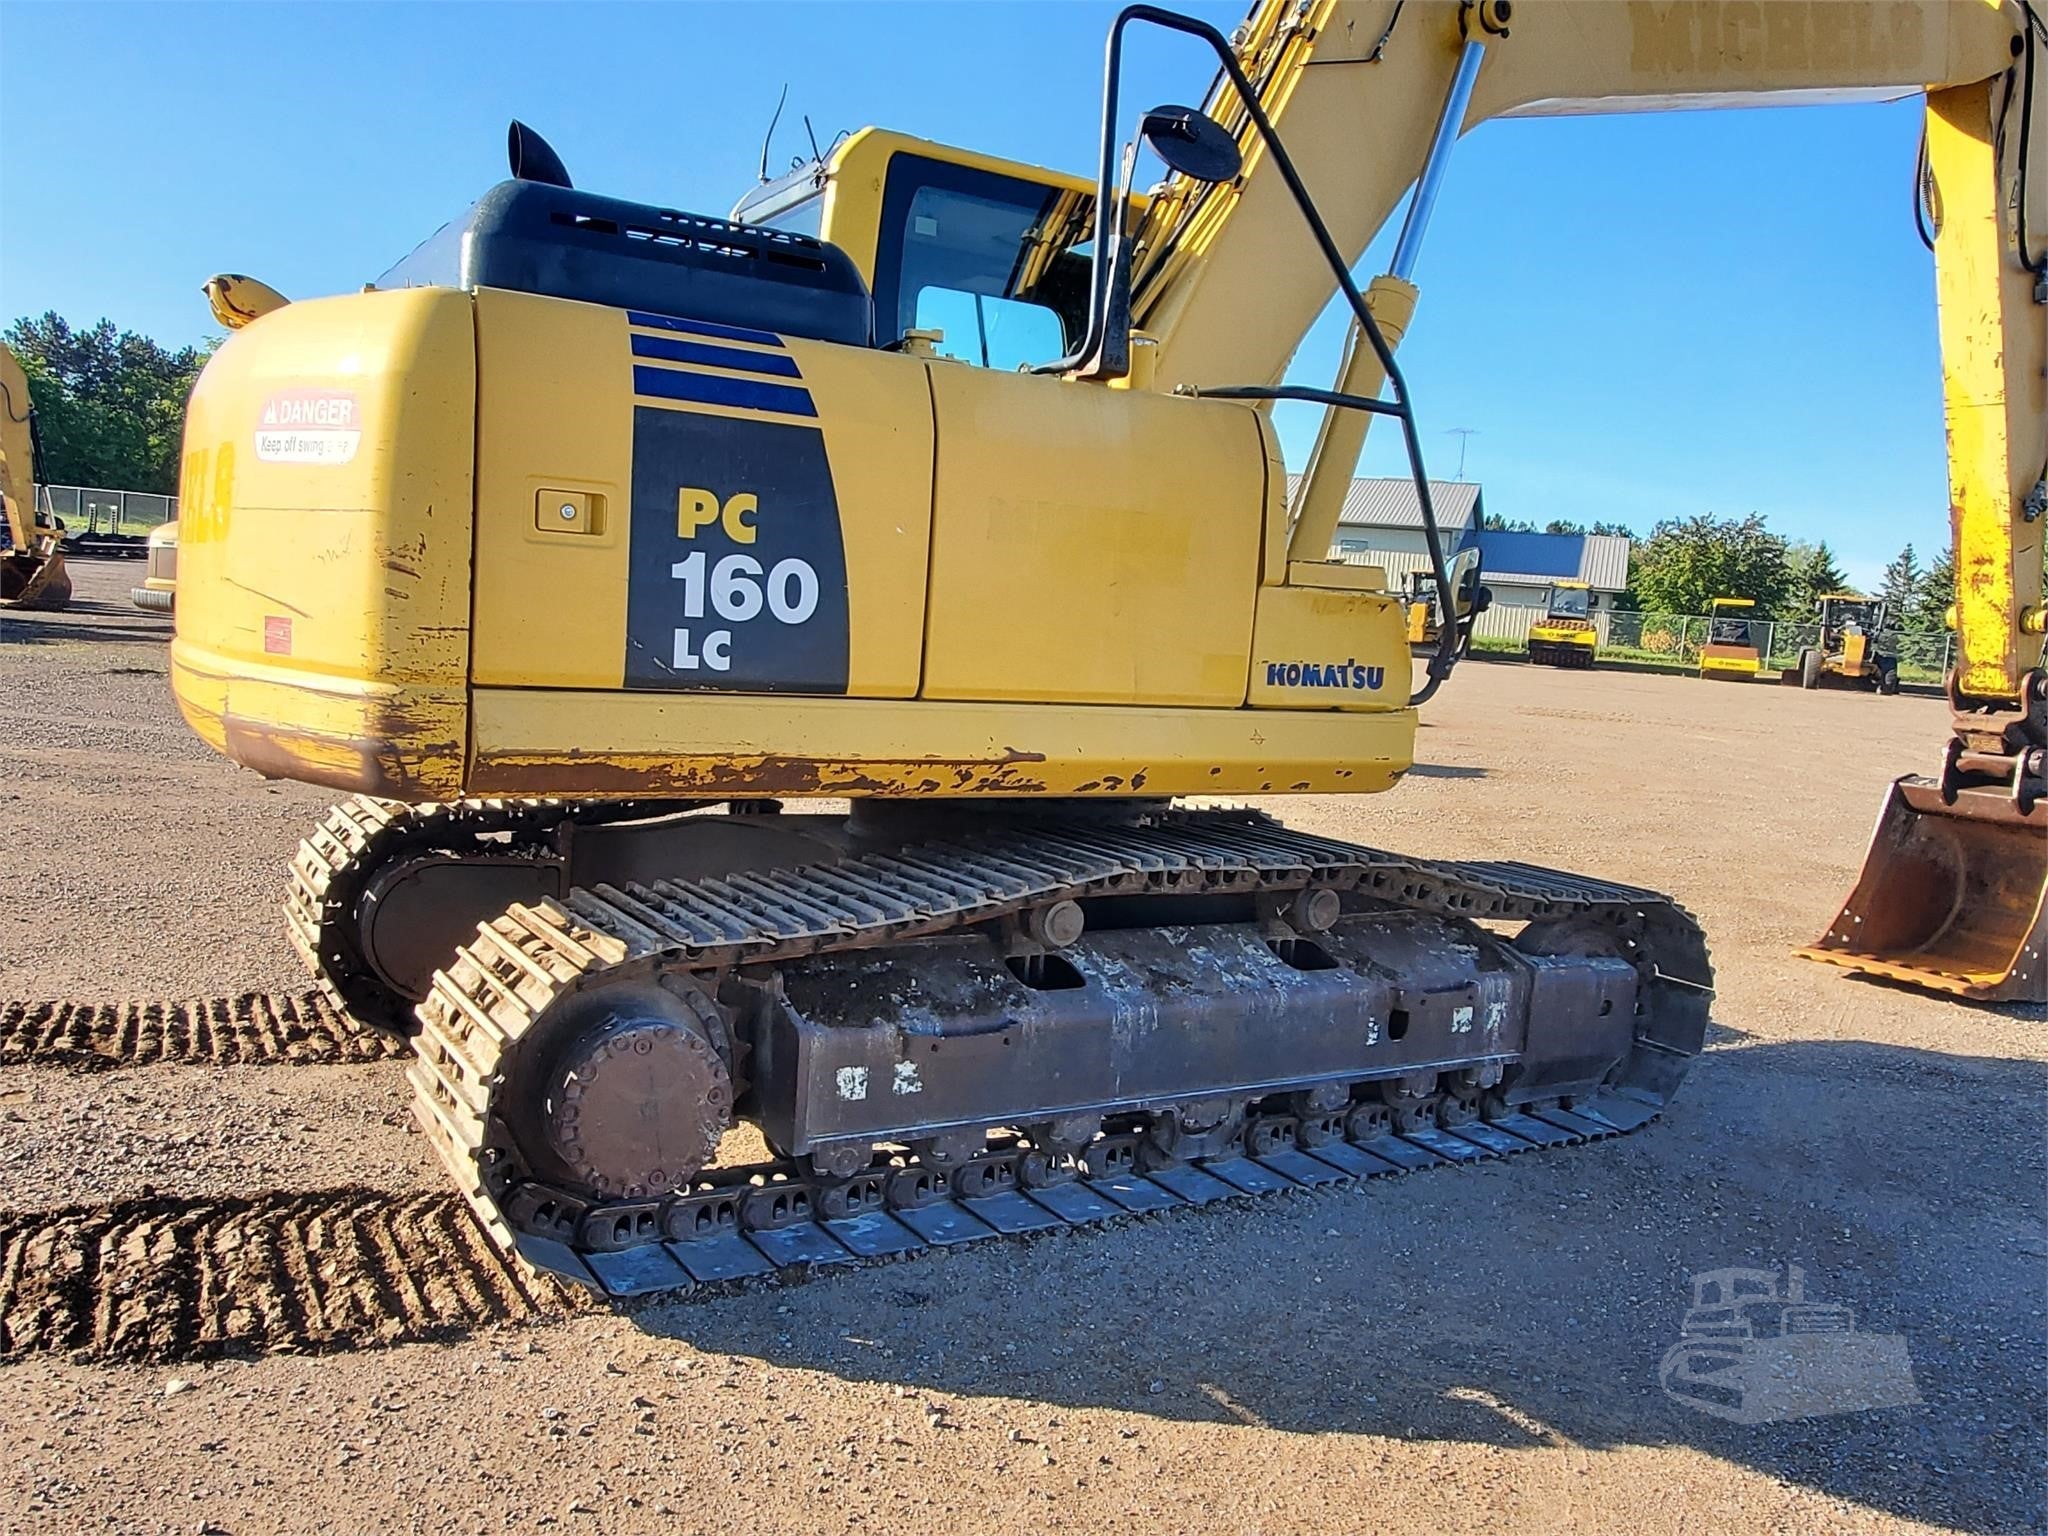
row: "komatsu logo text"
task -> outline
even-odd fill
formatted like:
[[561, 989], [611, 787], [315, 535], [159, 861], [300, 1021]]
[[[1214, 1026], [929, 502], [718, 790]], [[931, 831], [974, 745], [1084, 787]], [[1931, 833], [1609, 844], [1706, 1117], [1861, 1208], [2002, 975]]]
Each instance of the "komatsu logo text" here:
[[1268, 662], [1266, 674], [1266, 686], [1333, 688], [1379, 690], [1384, 684], [1385, 667], [1359, 664], [1352, 657], [1342, 661], [1320, 662], [1310, 661]]

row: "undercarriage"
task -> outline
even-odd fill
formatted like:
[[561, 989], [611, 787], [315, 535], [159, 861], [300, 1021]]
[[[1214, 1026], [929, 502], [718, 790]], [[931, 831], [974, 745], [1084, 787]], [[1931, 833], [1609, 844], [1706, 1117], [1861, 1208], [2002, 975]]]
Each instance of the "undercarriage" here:
[[[614, 1294], [636, 1294], [1289, 1187], [1486, 1157], [1636, 1129], [1665, 1105], [1704, 1038], [1712, 977], [1699, 928], [1665, 897], [1522, 864], [1424, 862], [1293, 832], [1254, 812], [1050, 803], [895, 808], [862, 802], [849, 817], [666, 803], [477, 802], [413, 808], [360, 799], [339, 807], [300, 853], [287, 906], [294, 936], [324, 984], [356, 1016], [399, 1027], [415, 1011], [415, 1112], [487, 1231], [534, 1266]], [[768, 1153], [733, 1163], [719, 1149], [745, 1123]]]

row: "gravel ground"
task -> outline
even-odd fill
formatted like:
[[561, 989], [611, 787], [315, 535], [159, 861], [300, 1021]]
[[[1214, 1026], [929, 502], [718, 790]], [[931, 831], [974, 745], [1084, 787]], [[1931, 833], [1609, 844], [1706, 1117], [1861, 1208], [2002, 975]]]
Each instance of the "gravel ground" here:
[[[32, 1356], [0, 1366], [0, 1530], [19, 1531], [1082, 1531], [1634, 1530], [2041, 1530], [2048, 1446], [2047, 1010], [1961, 1008], [1793, 960], [1845, 892], [1886, 779], [1930, 763], [1945, 727], [1940, 703], [1489, 664], [1466, 667], [1430, 712], [1417, 773], [1394, 795], [1286, 804], [1295, 825], [1424, 854], [1523, 858], [1667, 889], [1703, 919], [1715, 949], [1720, 987], [1713, 1038], [1667, 1120], [1623, 1142], [923, 1258], [710, 1301], [599, 1311], [399, 1348], [139, 1369]], [[327, 800], [320, 790], [265, 783], [211, 756], [179, 723], [163, 682], [165, 624], [124, 606], [136, 565], [80, 561], [71, 613], [0, 620], [0, 683], [10, 704], [0, 789], [0, 999], [194, 997], [303, 985], [280, 934], [275, 899], [290, 849]], [[196, 1195], [362, 1184], [399, 1194], [440, 1188], [392, 1065], [12, 1071], [0, 1085], [0, 1211], [38, 1210], [141, 1193]], [[1681, 1407], [1657, 1385], [1697, 1271], [1800, 1264], [1812, 1299], [1851, 1305], [1861, 1330], [1904, 1337], [1919, 1404], [1747, 1427]]]

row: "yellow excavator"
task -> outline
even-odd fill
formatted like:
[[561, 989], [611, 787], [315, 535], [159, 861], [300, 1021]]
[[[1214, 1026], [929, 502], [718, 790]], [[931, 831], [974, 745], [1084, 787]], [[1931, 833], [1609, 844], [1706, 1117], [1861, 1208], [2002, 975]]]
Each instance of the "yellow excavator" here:
[[29, 610], [61, 610], [67, 606], [73, 591], [61, 546], [63, 528], [41, 505], [37, 490], [42, 478], [34, 412], [26, 376], [12, 350], [0, 344], [0, 535], [6, 539], [0, 550], [0, 606]]
[[[533, 1265], [623, 1295], [1604, 1137], [1655, 1118], [1703, 1041], [1713, 979], [1699, 926], [1654, 892], [1515, 862], [1434, 861], [1311, 835], [1215, 798], [1386, 791], [1411, 767], [1418, 715], [1453, 669], [1457, 622], [1413, 680], [1401, 603], [1378, 572], [1327, 558], [1368, 422], [1400, 432], [1440, 593], [1454, 593], [1396, 347], [1414, 312], [1418, 256], [1461, 129], [1503, 114], [1648, 109], [1836, 93], [1926, 93], [1958, 554], [1957, 740], [1938, 778], [1902, 781], [1831, 959], [1967, 996], [2024, 996], [2039, 987], [2043, 722], [2038, 474], [2048, 444], [2039, 237], [2042, 32], [2025, 5], [1263, 0], [1233, 36], [1151, 5], [1122, 11], [1110, 34], [1095, 174], [1077, 177], [870, 129], [712, 218], [578, 190], [552, 148], [515, 123], [510, 177], [362, 293], [281, 304], [239, 328], [207, 365], [187, 419], [173, 686], [190, 725], [242, 765], [350, 793], [299, 851], [286, 904], [291, 933], [322, 983], [363, 1019], [414, 1027], [416, 1114], [483, 1224]], [[1122, 47], [1134, 30], [1192, 38], [1219, 67], [1203, 105], [1126, 110]], [[1290, 355], [1334, 291], [1352, 324], [1330, 388], [1282, 383]], [[1268, 408], [1283, 399], [1325, 408], [1294, 500]], [[1349, 270], [1412, 186], [1390, 269], [1361, 292]], [[758, 1127], [765, 1159], [727, 1167], [716, 1152], [738, 1119]], [[846, 814], [784, 812], [815, 796], [850, 800]], [[1139, 143], [1166, 170], [1137, 193]]]

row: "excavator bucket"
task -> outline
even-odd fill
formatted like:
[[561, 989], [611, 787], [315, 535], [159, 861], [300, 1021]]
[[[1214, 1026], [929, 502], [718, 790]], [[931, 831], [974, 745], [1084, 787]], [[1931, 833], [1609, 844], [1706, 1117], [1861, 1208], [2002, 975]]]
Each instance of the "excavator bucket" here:
[[61, 550], [52, 549], [47, 555], [35, 556], [0, 555], [0, 606], [26, 610], [61, 610], [68, 605], [73, 589]]
[[2040, 1000], [2048, 988], [2048, 909], [2048, 801], [2037, 800], [2024, 812], [2007, 791], [1963, 788], [1947, 804], [1933, 779], [1908, 775], [1891, 784], [1859, 878], [1839, 915], [1820, 939], [1796, 953], [1812, 960], [1972, 1000]]

